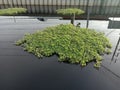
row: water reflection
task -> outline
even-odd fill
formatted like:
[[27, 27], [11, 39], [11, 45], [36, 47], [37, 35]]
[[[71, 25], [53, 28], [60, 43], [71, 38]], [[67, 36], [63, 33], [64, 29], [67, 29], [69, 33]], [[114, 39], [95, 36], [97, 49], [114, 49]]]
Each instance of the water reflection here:
[[101, 64], [101, 66], [102, 68], [107, 71], [112, 75], [119, 79], [120, 79], [120, 75], [117, 73], [113, 71], [115, 70], [111, 70], [111, 66], [112, 68], [111, 64], [112, 62], [116, 63], [120, 54], [120, 47], [119, 49], [120, 43], [120, 35], [117, 42], [117, 43], [115, 47], [115, 49], [112, 56], [110, 64], [110, 67], [105, 66], [107, 65]]
[[110, 28], [119, 29], [120, 27], [120, 21], [111, 21], [110, 19], [108, 27], [108, 28], [112, 29]]
[[109, 20], [108, 28], [111, 29], [120, 29], [120, 18], [118, 18], [110, 17]]
[[118, 35], [119, 31], [116, 29], [120, 29], [120, 18], [108, 18], [110, 19], [109, 22], [108, 26], [108, 30], [113, 29], [108, 33], [106, 35], [107, 37], [110, 36], [111, 41], [113, 44], [113, 48], [114, 48], [113, 52], [114, 53], [109, 56], [105, 57], [105, 60], [111, 60], [109, 65], [108, 62], [101, 65], [102, 68], [110, 73], [112, 73], [110, 74], [114, 76], [119, 79], [120, 79], [120, 77], [119, 70], [116, 68], [120, 67], [116, 65], [119, 65], [119, 62], [116, 62], [119, 60], [120, 50], [120, 33], [118, 37]]
[[[120, 35], [116, 45], [113, 55], [111, 59], [111, 63], [113, 60], [115, 64], [118, 59], [118, 57], [120, 53], [119, 45], [120, 41]], [[115, 59], [115, 60], [114, 61], [114, 59]]]
[[[109, 19], [108, 29], [120, 29], [120, 18], [118, 17], [116, 18], [116, 17], [111, 17]], [[120, 53], [119, 43], [120, 43], [120, 36], [119, 37], [118, 41], [118, 40], [114, 51], [111, 59], [111, 62], [113, 62], [116, 63], [118, 59], [118, 57]], [[111, 31], [108, 35], [112, 33], [116, 30]], [[120, 34], [119, 34], [120, 35]]]
[[120, 79], [120, 78], [119, 74], [114, 73], [114, 72], [105, 66], [103, 65], [100, 66], [102, 67], [113, 75]]
[[[97, 90], [119, 90], [120, 88], [120, 68], [119, 70], [120, 63], [117, 62], [116, 64], [108, 65], [110, 60], [112, 56], [110, 55], [105, 57], [105, 61], [104, 59], [102, 66], [98, 69], [100, 70], [96, 70], [93, 66], [94, 63], [90, 63], [85, 67], [80, 69], [80, 65], [72, 65], [64, 63], [60, 63], [56, 60], [59, 58], [55, 56], [51, 57], [46, 57], [41, 60], [32, 55], [27, 55], [29, 54], [22, 51], [24, 50], [16, 48], [18, 49], [13, 49], [14, 45], [12, 43], [16, 38], [10, 38], [10, 40], [14, 40], [12, 41], [8, 41], [9, 38], [5, 37], [7, 36], [11, 37], [14, 33], [15, 34], [22, 37], [22, 34], [29, 31], [29, 32], [33, 32], [35, 29], [33, 28], [41, 28], [45, 27], [50, 24], [51, 25], [56, 24], [56, 20], [51, 20], [51, 23], [49, 23], [49, 20], [46, 22], [40, 25], [40, 23], [35, 23], [37, 22], [33, 20], [35, 19], [27, 19], [23, 21], [23, 19], [21, 19], [15, 24], [7, 23], [7, 25], [2, 23], [0, 23], [0, 27], [1, 39], [0, 47], [1, 51], [0, 56], [0, 90]], [[93, 21], [89, 24], [93, 27], [96, 26], [100, 26], [94, 28], [100, 29], [106, 31], [104, 27], [108, 26], [104, 23], [100, 24], [102, 23], [99, 21]], [[111, 36], [112, 34], [113, 36], [114, 32], [111, 32], [108, 30], [110, 32], [109, 34], [111, 38], [113, 40], [111, 40], [113, 44], [117, 42], [118, 40], [115, 41], [116, 37]], [[114, 55], [114, 59], [115, 59], [115, 55], [119, 57], [118, 51], [119, 53], [120, 51], [119, 44]], [[1, 50], [4, 48], [9, 48], [9, 50]], [[1, 20], [1, 22], [8, 22], [6, 18], [5, 21]], [[64, 21], [62, 21], [58, 23], [67, 23]], [[83, 21], [81, 21], [82, 25], [85, 24]], [[18, 29], [22, 27], [22, 31]], [[26, 22], [30, 22], [27, 25]], [[103, 27], [101, 28], [101, 24]], [[116, 35], [118, 39], [118, 37], [115, 32]], [[96, 23], [92, 23], [92, 22], [94, 22]], [[9, 26], [9, 31], [8, 29]], [[7, 34], [6, 36], [4, 35]], [[19, 53], [20, 55], [17, 54]]]

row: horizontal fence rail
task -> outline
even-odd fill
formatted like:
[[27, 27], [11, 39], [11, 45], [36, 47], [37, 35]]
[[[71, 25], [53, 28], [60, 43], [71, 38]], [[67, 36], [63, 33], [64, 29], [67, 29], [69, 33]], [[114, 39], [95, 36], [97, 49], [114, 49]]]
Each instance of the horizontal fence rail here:
[[0, 9], [8, 8], [13, 7], [20, 7], [27, 8], [28, 10], [27, 14], [56, 14], [56, 10], [58, 9], [65, 8], [79, 8], [85, 11], [86, 13], [88, 8], [90, 10], [90, 14], [93, 15], [100, 15], [115, 16], [120, 16], [120, 0], [0, 0]]

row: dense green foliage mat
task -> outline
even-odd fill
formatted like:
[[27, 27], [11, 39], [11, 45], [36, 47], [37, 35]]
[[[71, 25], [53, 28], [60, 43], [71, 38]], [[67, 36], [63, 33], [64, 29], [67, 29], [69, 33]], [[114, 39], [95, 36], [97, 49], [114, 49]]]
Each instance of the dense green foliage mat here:
[[39, 57], [48, 56], [54, 55], [55, 54], [59, 56], [59, 61], [71, 63], [77, 64], [81, 64], [82, 66], [86, 66], [87, 63], [93, 61], [95, 62], [95, 67], [99, 67], [102, 59], [102, 55], [107, 54], [105, 53], [110, 53], [111, 44], [110, 44], [109, 40], [105, 37], [103, 33], [97, 32], [94, 30], [82, 28], [76, 27], [71, 24], [65, 24], [67, 25], [60, 24], [62, 25], [52, 26], [54, 27], [49, 27], [41, 31], [38, 31], [32, 34], [26, 34], [24, 38], [23, 36], [23, 39], [17, 41], [16, 44], [16, 45], [20, 45], [24, 47], [24, 50], [26, 50], [29, 52], [34, 54]]

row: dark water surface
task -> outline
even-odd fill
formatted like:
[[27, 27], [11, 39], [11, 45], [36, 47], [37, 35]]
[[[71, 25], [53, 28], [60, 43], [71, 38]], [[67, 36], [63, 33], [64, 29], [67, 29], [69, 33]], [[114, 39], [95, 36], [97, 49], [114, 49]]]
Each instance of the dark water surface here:
[[[27, 32], [34, 32], [34, 31], [45, 27], [54, 25], [62, 23], [69, 23], [69, 21], [49, 20], [45, 22], [41, 22], [36, 19], [25, 19], [27, 20], [19, 19], [18, 18], [17, 23], [14, 23], [12, 19], [0, 19], [0, 90], [120, 90], [120, 59], [119, 54], [117, 58], [117, 53], [119, 53], [119, 46], [112, 61], [111, 60], [113, 53], [110, 55], [105, 55], [103, 60], [102, 65], [99, 69], [99, 70], [95, 69], [93, 66], [94, 63], [89, 63], [86, 67], [82, 68], [78, 65], [69, 64], [63, 63], [59, 63], [58, 60], [57, 56], [47, 57], [42, 58], [44, 59], [39, 59], [33, 55], [26, 52], [20, 47], [14, 45], [14, 42], [19, 39]], [[99, 31], [104, 31], [105, 33], [112, 43], [113, 47], [112, 49], [114, 52], [119, 37], [119, 33], [120, 33], [119, 29], [107, 29], [108, 23], [108, 21], [90, 21], [90, 23], [89, 28], [93, 28]], [[86, 23], [86, 21], [82, 20], [84, 21], [79, 21], [81, 22], [82, 26], [80, 27], [84, 27]]]

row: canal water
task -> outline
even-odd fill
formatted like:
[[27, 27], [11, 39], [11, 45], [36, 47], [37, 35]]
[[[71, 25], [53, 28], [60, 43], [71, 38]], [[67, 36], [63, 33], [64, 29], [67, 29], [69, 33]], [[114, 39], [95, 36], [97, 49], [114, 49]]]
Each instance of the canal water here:
[[[39, 21], [30, 17], [23, 17], [16, 17], [16, 24], [14, 21], [12, 17], [0, 17], [0, 90], [119, 90], [120, 88], [120, 58], [119, 54], [120, 48], [118, 44], [118, 46], [115, 53], [114, 52], [119, 38], [119, 33], [120, 33], [119, 29], [111, 29], [113, 28], [108, 29], [108, 27], [109, 21], [90, 20], [89, 24], [89, 28], [94, 29], [101, 32], [104, 32], [106, 36], [110, 39], [110, 41], [112, 44], [112, 53], [109, 55], [104, 55], [103, 57], [104, 59], [100, 68], [96, 70], [93, 66], [94, 62], [89, 63], [86, 67], [83, 68], [79, 65], [78, 65], [63, 63], [58, 62], [58, 58], [57, 56], [47, 57], [42, 58], [44, 59], [39, 59], [33, 55], [28, 53], [24, 51], [22, 47], [14, 45], [14, 42], [19, 39], [23, 37], [25, 33], [32, 33], [36, 31], [37, 30], [42, 29], [49, 26], [52, 26], [64, 23], [68, 23], [71, 21], [67, 20], [49, 19], [47, 21], [43, 22], [44, 21]], [[86, 25], [86, 20], [76, 20], [76, 23], [81, 22], [81, 27], [85, 27]], [[114, 57], [113, 56], [114, 53]]]

